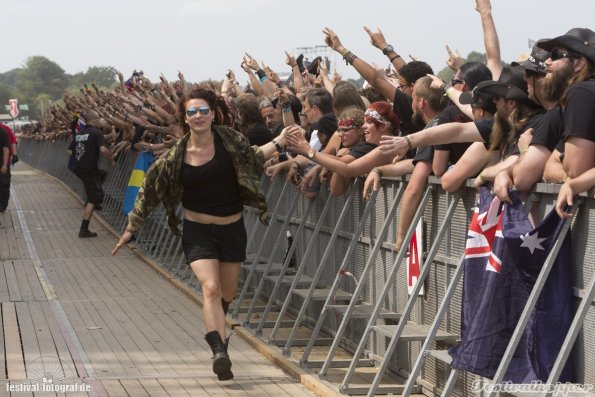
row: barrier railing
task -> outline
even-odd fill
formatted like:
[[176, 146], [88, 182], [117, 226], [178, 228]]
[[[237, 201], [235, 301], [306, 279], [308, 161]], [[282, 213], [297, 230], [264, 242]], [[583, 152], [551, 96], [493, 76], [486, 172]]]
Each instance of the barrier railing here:
[[[412, 382], [417, 385], [416, 390], [429, 395], [439, 394], [446, 386], [448, 395], [459, 396], [474, 395], [474, 383], [480, 377], [461, 371], [452, 373], [449, 366], [431, 355], [436, 346], [423, 347], [426, 339], [413, 339], [407, 332], [407, 323], [430, 328], [447, 294], [449, 305], [436, 332], [446, 335], [460, 335], [462, 286], [450, 286], [453, 275], [458, 276], [458, 266], [465, 247], [467, 228], [475, 202], [475, 190], [468, 186], [457, 195], [458, 204], [452, 205], [452, 197], [441, 189], [437, 178], [432, 177], [423, 206], [417, 210], [425, 221], [426, 255], [432, 267], [424, 267], [421, 278], [425, 283], [423, 297], [413, 298], [407, 291], [406, 266], [398, 266], [405, 256], [394, 249], [399, 200], [407, 180], [384, 180], [372, 206], [361, 199], [361, 181], [353, 185], [350, 192], [339, 198], [332, 198], [323, 190], [315, 200], [306, 199], [281, 176], [272, 181], [263, 180], [272, 219], [268, 227], [261, 226], [254, 210], [246, 209], [244, 218], [249, 238], [248, 246], [249, 258], [244, 266], [242, 289], [231, 312], [233, 317], [242, 319], [260, 336], [265, 328], [273, 329], [268, 343], [283, 347], [283, 352], [288, 354], [291, 346], [306, 346], [301, 364], [306, 367], [322, 366], [322, 376], [332, 367], [350, 367], [341, 389], [344, 393], [373, 395], [375, 391], [402, 393], [404, 388], [389, 385], [383, 388], [381, 379], [385, 371], [396, 376], [413, 391]], [[595, 312], [587, 310], [593, 305], [595, 264], [595, 201], [585, 196], [581, 211], [572, 224], [573, 245], [572, 274], [576, 306], [579, 310], [549, 381], [554, 383], [574, 343], [573, 358], [579, 383], [595, 385]], [[149, 217], [135, 244], [165, 269], [197, 290], [201, 288], [184, 260], [180, 239], [168, 229], [163, 209], [159, 207]], [[20, 159], [61, 180], [80, 196], [84, 195], [81, 183], [67, 168], [67, 141], [47, 141], [21, 140], [19, 148]], [[120, 156], [114, 168], [102, 160], [100, 167], [109, 170], [104, 184], [105, 200], [100, 216], [118, 231], [125, 227], [127, 218], [122, 212], [123, 199], [133, 165], [130, 152]], [[535, 201], [532, 212], [539, 218], [551, 209], [557, 190], [556, 185], [538, 184], [531, 198]], [[373, 381], [363, 388], [349, 383], [357, 366], [380, 364], [380, 370]], [[314, 344], [332, 345], [325, 362], [308, 359]], [[356, 354], [358, 363], [345, 363], [333, 356], [339, 346]], [[407, 380], [421, 354], [431, 364], [414, 370], [415, 378]], [[301, 326], [314, 331], [309, 339], [296, 337]], [[294, 235], [293, 246], [286, 247], [285, 233], [288, 229]], [[288, 272], [288, 262], [293, 255], [298, 266], [295, 273]], [[289, 336], [279, 337], [279, 327], [291, 329]], [[263, 315], [255, 322], [249, 321], [258, 312]], [[450, 337], [438, 343], [453, 343]], [[268, 315], [279, 314], [270, 321]], [[390, 344], [383, 336], [388, 333]]]

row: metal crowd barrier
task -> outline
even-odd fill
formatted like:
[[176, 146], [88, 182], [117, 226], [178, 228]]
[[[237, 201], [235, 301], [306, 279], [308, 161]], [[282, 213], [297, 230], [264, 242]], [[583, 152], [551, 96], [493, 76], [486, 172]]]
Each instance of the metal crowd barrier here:
[[[460, 331], [462, 287], [458, 281], [472, 209], [475, 205], [475, 191], [470, 185], [453, 195], [441, 190], [438, 179], [432, 177], [415, 217], [425, 219], [425, 260], [419, 282], [410, 296], [407, 291], [405, 250], [396, 253], [394, 246], [400, 201], [407, 179], [383, 180], [381, 189], [367, 203], [361, 199], [361, 180], [357, 180], [342, 197], [334, 198], [323, 188], [316, 199], [306, 199], [282, 176], [272, 181], [263, 177], [263, 185], [269, 205], [270, 225], [261, 225], [255, 210], [247, 208], [244, 215], [248, 236], [248, 259], [244, 264], [239, 294], [232, 307], [231, 314], [269, 343], [280, 347], [285, 355], [295, 346], [305, 347], [300, 363], [303, 367], [320, 368], [320, 378], [326, 378], [330, 368], [348, 368], [338, 390], [346, 394], [407, 393], [415, 391], [429, 395], [476, 396], [473, 382], [486, 380], [463, 371], [451, 371], [447, 358], [436, 349], [454, 342]], [[565, 359], [572, 353], [579, 384], [595, 385], [595, 312], [590, 310], [595, 292], [595, 233], [591, 233], [595, 219], [595, 200], [585, 196], [582, 206], [572, 223], [573, 253], [572, 276], [577, 314], [549, 381], [555, 382]], [[136, 245], [169, 272], [198, 290], [200, 286], [184, 260], [180, 239], [168, 229], [163, 209], [159, 207], [151, 215], [137, 238]], [[67, 168], [67, 140], [51, 141], [21, 140], [18, 154], [23, 161], [60, 179], [79, 195], [84, 195], [80, 181]], [[105, 200], [100, 216], [118, 231], [125, 227], [128, 218], [122, 212], [123, 199], [133, 165], [130, 153], [125, 151], [111, 168], [103, 159], [99, 166], [110, 172], [104, 184]], [[530, 199], [533, 214], [541, 216], [551, 209], [557, 192], [556, 185], [538, 184]], [[358, 367], [376, 366], [376, 376], [365, 385], [356, 384], [353, 378]], [[329, 346], [325, 361], [314, 360], [310, 356], [315, 346]], [[339, 359], [336, 354], [339, 347], [354, 354], [354, 360]], [[392, 375], [400, 384], [384, 382], [384, 375]], [[294, 236], [291, 246], [285, 237], [287, 230]], [[297, 266], [290, 269], [292, 259]], [[424, 293], [418, 296], [423, 283]]]

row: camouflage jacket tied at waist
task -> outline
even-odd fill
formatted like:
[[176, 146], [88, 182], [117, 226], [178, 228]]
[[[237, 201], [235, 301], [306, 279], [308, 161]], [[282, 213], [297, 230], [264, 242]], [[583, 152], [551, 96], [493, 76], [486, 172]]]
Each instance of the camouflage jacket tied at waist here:
[[[190, 134], [187, 134], [163, 156], [154, 163], [147, 172], [134, 204], [134, 208], [129, 214], [129, 222], [136, 231], [140, 230], [149, 214], [161, 201], [164, 205], [167, 215], [169, 228], [177, 235], [181, 235], [178, 226], [181, 221], [175, 213], [177, 205], [181, 202], [183, 190], [181, 179], [181, 171], [185, 150]], [[261, 222], [267, 224], [266, 214], [267, 208], [266, 200], [260, 189], [260, 183], [258, 175], [262, 170], [264, 161], [264, 153], [256, 146], [250, 146], [247, 138], [240, 133], [226, 126], [213, 126], [214, 133], [219, 134], [225, 147], [232, 159], [242, 200], [244, 204], [258, 209]]]

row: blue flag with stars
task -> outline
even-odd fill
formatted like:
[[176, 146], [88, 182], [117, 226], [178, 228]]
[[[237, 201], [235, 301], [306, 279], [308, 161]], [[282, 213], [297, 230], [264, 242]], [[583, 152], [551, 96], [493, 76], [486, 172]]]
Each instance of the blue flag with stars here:
[[[504, 204], [483, 186], [480, 191], [480, 199], [469, 227], [465, 253], [463, 294], [462, 305], [461, 343], [450, 349], [453, 367], [489, 378], [494, 376], [544, 262], [559, 235], [563, 222], [554, 210], [534, 229], [516, 191], [509, 193], [514, 205]], [[530, 383], [537, 380], [546, 381], [572, 320], [572, 290], [570, 280], [570, 235], [568, 234], [554, 264], [541, 295], [514, 355], [504, 379], [514, 383]], [[572, 364], [568, 364], [559, 381], [573, 381]]]

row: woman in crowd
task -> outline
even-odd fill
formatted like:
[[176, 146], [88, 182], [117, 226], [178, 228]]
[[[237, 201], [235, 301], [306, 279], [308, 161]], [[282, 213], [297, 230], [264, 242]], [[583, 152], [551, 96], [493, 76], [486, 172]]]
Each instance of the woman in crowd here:
[[225, 318], [229, 305], [236, 295], [241, 262], [245, 260], [247, 238], [242, 215], [244, 204], [259, 209], [263, 223], [267, 207], [265, 197], [261, 192], [258, 175], [265, 160], [281, 149], [285, 142], [284, 131], [277, 138], [262, 146], [250, 146], [244, 135], [226, 126], [231, 124], [232, 118], [225, 101], [211, 90], [196, 88], [178, 103], [181, 125], [185, 135], [166, 155], [156, 161], [147, 174], [132, 211], [129, 215], [129, 223], [113, 251], [112, 256], [140, 229], [148, 215], [161, 201], [166, 209], [170, 228], [179, 235], [175, 210], [180, 201], [184, 209], [182, 244], [186, 259], [202, 286], [204, 301], [203, 312], [207, 333], [205, 337], [213, 352], [213, 370], [221, 381], [233, 378], [228, 350], [229, 338], [225, 337]]

